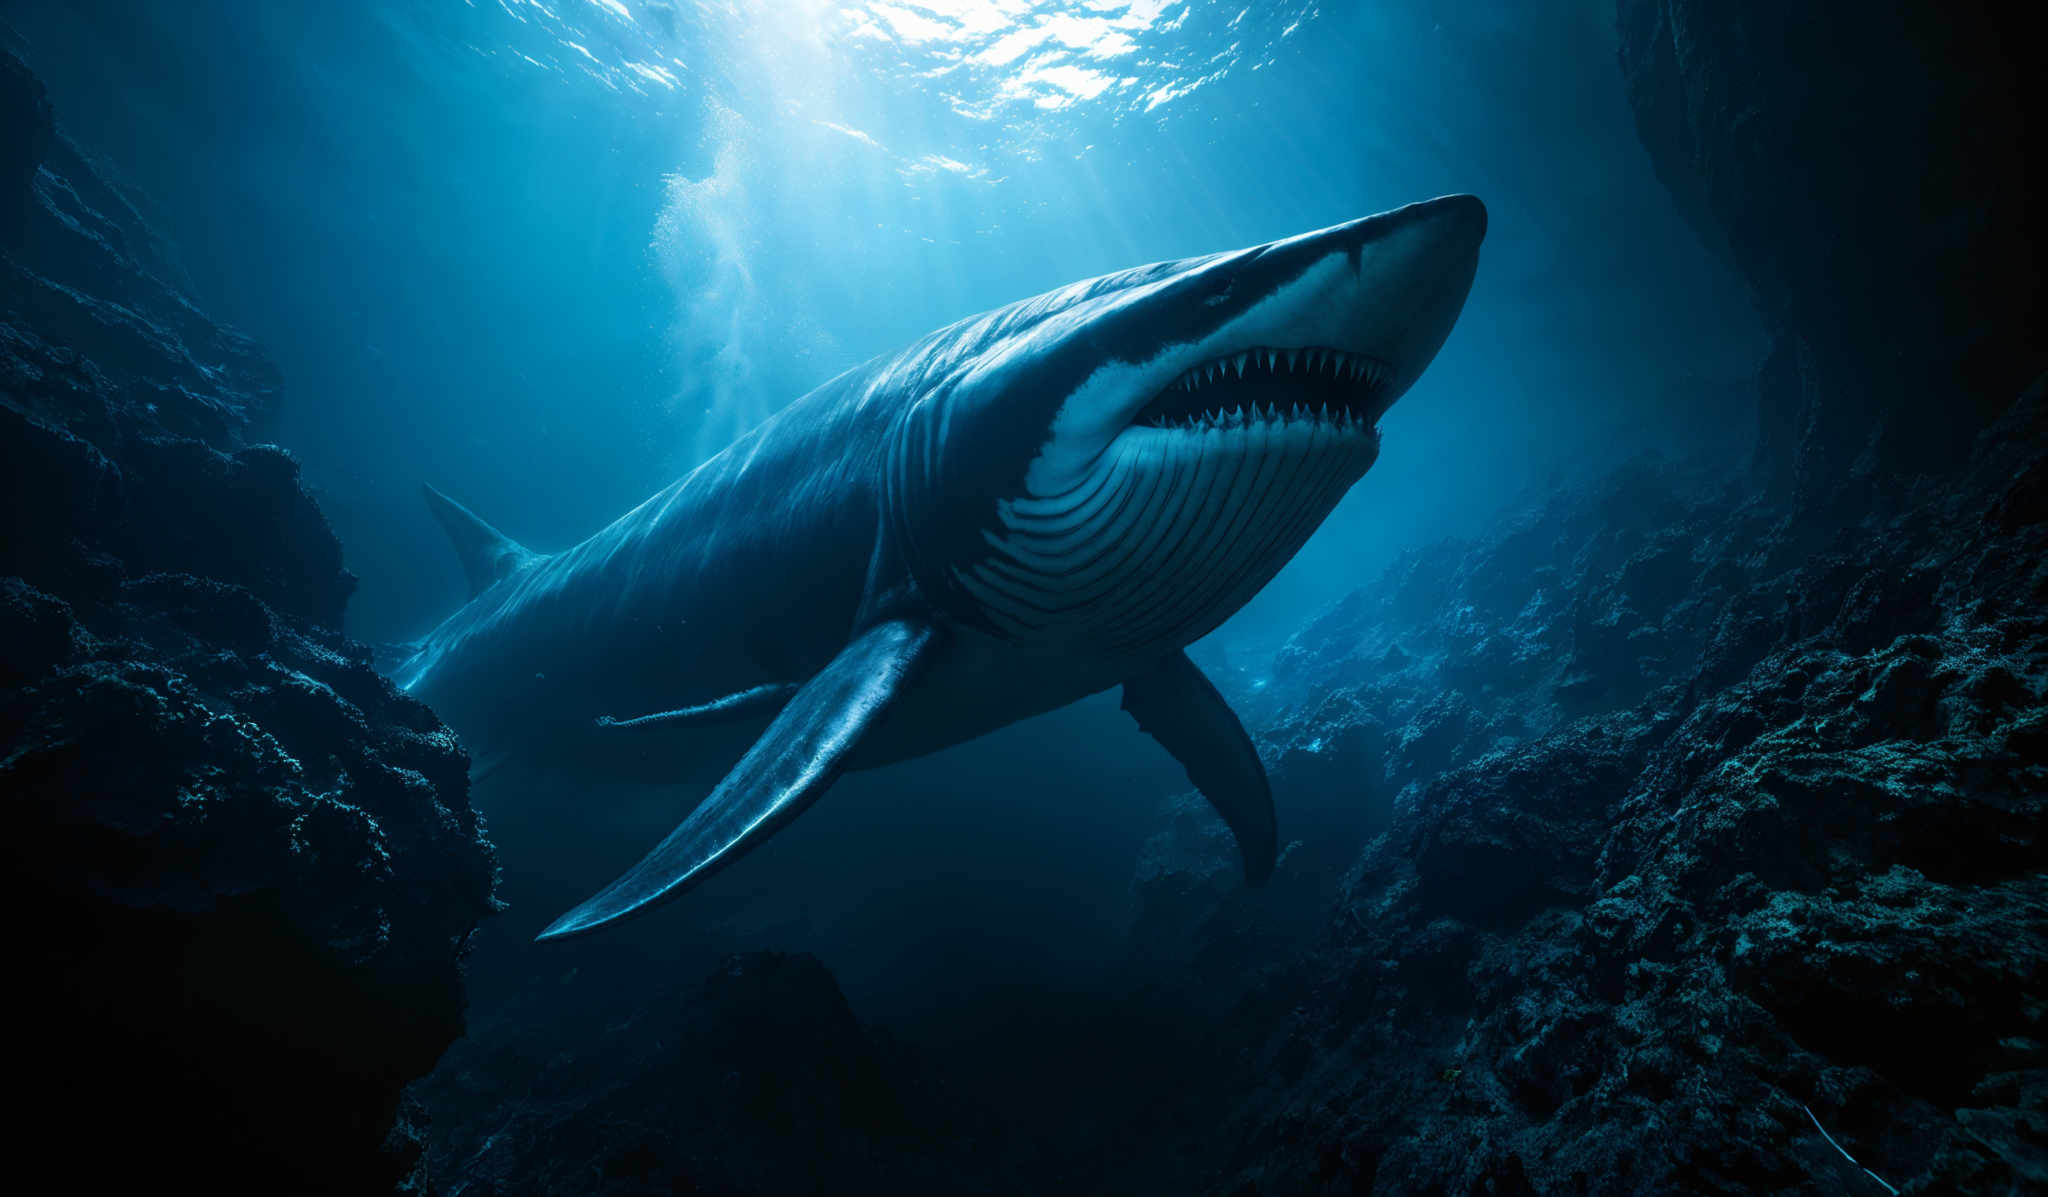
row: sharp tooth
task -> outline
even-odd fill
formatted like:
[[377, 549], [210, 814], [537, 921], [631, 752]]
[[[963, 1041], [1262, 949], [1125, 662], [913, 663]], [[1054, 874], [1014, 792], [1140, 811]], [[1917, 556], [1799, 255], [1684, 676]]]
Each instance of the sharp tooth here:
[[1246, 365], [1247, 354], [1241, 353], [1235, 357], [1235, 365], [1237, 376], [1242, 379]]

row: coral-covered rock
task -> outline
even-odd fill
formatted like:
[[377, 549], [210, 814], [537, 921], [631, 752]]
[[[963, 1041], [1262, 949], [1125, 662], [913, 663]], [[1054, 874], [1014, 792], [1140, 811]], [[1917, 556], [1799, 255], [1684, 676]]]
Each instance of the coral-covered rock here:
[[50, 125], [40, 86], [19, 62], [0, 54], [0, 98], [10, 141], [0, 148], [0, 317], [0, 462], [9, 520], [0, 544], [0, 787], [9, 815], [7, 897], [17, 925], [9, 988], [16, 1019], [36, 1029], [13, 1052], [21, 1139], [64, 1161], [69, 1185], [97, 1190], [196, 1182], [222, 1192], [388, 1192], [414, 1172], [421, 1149], [400, 1106], [403, 1086], [428, 1070], [463, 1026], [462, 960], [473, 927], [493, 909], [494, 857], [468, 801], [466, 753], [428, 709], [396, 692], [336, 630], [352, 584], [336, 541], [283, 450], [249, 442], [270, 424], [280, 392], [276, 372], [253, 343], [213, 324], [191, 302], [139, 216]]

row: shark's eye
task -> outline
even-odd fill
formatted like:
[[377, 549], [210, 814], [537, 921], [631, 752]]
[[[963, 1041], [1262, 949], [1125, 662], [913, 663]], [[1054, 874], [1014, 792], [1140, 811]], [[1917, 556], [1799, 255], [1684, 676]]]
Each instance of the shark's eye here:
[[1203, 302], [1205, 306], [1215, 306], [1225, 303], [1231, 298], [1234, 288], [1234, 279], [1226, 278], [1211, 294], [1204, 298]]

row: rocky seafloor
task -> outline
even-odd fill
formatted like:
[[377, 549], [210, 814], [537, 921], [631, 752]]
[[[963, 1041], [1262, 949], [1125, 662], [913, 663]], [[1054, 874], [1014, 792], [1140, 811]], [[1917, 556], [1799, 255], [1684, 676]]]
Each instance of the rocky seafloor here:
[[41, 85], [18, 60], [0, 53], [0, 471], [9, 520], [0, 547], [0, 786], [8, 816], [11, 1141], [74, 1192], [142, 1191], [174, 1179], [236, 1193], [384, 1192], [415, 1177], [422, 1153], [403, 1087], [428, 1070], [463, 1027], [462, 959], [473, 926], [494, 908], [495, 857], [468, 802], [467, 754], [429, 709], [400, 695], [337, 630], [354, 579], [288, 453], [262, 442], [282, 401], [279, 375], [258, 346], [206, 318], [137, 209], [55, 125]]
[[13, 956], [20, 1091], [35, 1095], [15, 1129], [89, 1191], [203, 1175], [220, 1191], [511, 1194], [1048, 1193], [2048, 1193], [2048, 872], [2048, 401], [2035, 222], [2020, 169], [2035, 157], [2013, 37], [1991, 19], [1912, 4], [1886, 24], [1844, 5], [1620, 0], [1621, 68], [1649, 153], [1682, 209], [1751, 281], [1775, 345], [1756, 382], [1756, 460], [1735, 471], [1643, 460], [1534, 498], [1481, 535], [1416, 552], [1309, 623], [1272, 660], [1207, 661], [1273, 772], [1286, 850], [1268, 887], [1244, 890], [1228, 835], [1193, 794], [1168, 800], [1129, 885], [1131, 935], [1118, 986], [1067, 992], [994, 986], [905, 1032], [867, 1024], [818, 959], [769, 951], [736, 956], [707, 978], [599, 962], [496, 1004], [464, 1034], [461, 965], [472, 928], [492, 910], [494, 858], [468, 801], [467, 757], [430, 711], [396, 693], [337, 629], [352, 581], [288, 454], [264, 444], [284, 389], [259, 348], [205, 318], [134, 206], [55, 126], [30, 74], [1, 57], [0, 447], [11, 517], [0, 556], [0, 790], [12, 811], [9, 881], [25, 945]]

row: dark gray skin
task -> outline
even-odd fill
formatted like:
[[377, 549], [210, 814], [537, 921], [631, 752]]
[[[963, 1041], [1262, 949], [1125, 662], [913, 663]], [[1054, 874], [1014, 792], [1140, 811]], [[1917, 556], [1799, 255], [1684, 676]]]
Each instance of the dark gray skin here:
[[1442, 346], [1470, 288], [1486, 218], [1478, 200], [1456, 195], [1242, 251], [1147, 266], [1072, 286], [955, 324], [825, 383], [584, 543], [546, 558], [519, 547], [444, 497], [428, 492], [478, 594], [429, 636], [398, 678], [458, 730], [482, 763], [522, 758], [690, 788], [724, 778], [645, 861], [542, 933], [546, 939], [586, 932], [676, 896], [793, 818], [847, 768], [869, 768], [932, 752], [1120, 684], [1138, 724], [1176, 755], [1236, 833], [1252, 882], [1271, 872], [1276, 841], [1269, 789], [1249, 737], [1183, 652], [1268, 582], [1378, 454], [1377, 420]]

